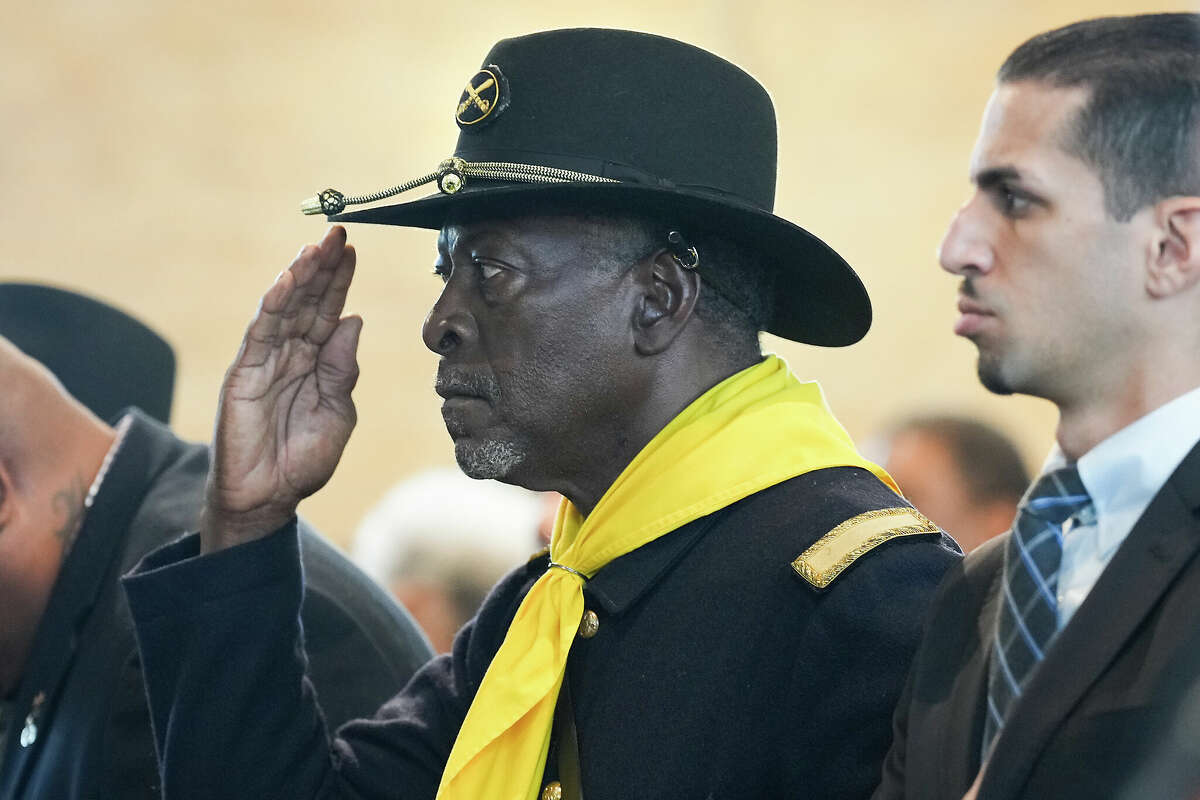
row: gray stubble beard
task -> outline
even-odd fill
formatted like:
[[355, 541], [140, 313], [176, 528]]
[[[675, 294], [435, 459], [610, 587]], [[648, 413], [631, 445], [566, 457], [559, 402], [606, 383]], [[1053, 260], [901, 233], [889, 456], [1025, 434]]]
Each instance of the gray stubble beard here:
[[455, 456], [460, 469], [469, 477], [475, 479], [501, 479], [509, 475], [524, 462], [527, 453], [514, 442], [508, 440], [488, 439], [477, 444], [460, 440], [455, 443]]

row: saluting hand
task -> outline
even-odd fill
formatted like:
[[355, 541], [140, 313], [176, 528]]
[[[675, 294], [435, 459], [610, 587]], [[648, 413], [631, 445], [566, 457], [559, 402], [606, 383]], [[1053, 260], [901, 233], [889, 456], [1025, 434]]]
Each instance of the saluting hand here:
[[331, 478], [357, 419], [351, 394], [358, 377], [356, 351], [362, 324], [360, 317], [341, 317], [355, 265], [355, 250], [346, 244], [346, 229], [335, 225], [318, 245], [307, 245], [263, 297], [222, 386], [213, 443], [213, 457], [201, 530], [201, 552], [209, 552], [263, 537], [290, 520], [300, 500], [318, 490]]

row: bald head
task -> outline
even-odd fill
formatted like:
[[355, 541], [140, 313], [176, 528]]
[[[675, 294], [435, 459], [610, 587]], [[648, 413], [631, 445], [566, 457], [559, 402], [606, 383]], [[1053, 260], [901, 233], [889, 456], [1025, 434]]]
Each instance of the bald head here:
[[82, 466], [74, 462], [94, 447], [97, 439], [111, 439], [112, 430], [67, 393], [50, 371], [18, 349], [4, 337], [0, 337], [0, 442], [0, 461], [9, 471], [13, 480], [19, 487], [29, 489], [29, 481], [50, 472], [61, 473]]
[[78, 532], [83, 516], [84, 496], [114, 438], [114, 431], [71, 397], [47, 369], [0, 336], [0, 580], [0, 689], [0, 696], [9, 694], [19, 679], [48, 598], [66, 554]]

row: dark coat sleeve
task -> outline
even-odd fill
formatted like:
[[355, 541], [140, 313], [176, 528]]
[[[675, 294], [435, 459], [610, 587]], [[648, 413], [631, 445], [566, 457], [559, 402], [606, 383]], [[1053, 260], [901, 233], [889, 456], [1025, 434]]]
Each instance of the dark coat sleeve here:
[[832, 585], [820, 599], [804, 634], [804, 651], [794, 670], [790, 696], [804, 698], [805, 706], [795, 728], [782, 738], [794, 756], [786, 762], [790, 771], [788, 786], [838, 786], [838, 797], [868, 797], [880, 781], [880, 766], [892, 742], [891, 715], [902, 695], [903, 677], [918, 645], [923, 614], [941, 575], [958, 557], [951, 543], [941, 549], [908, 547], [902, 540], [873, 553], [863, 568]]
[[416, 671], [433, 657], [433, 651], [417, 625], [393, 598], [301, 520], [300, 535], [304, 583], [304, 596], [301, 614], [309, 675], [328, 725], [332, 730], [350, 720], [369, 716], [412, 678]]
[[309, 678], [300, 616], [303, 586], [296, 529], [294, 523], [261, 540], [200, 558], [195, 535], [152, 553], [124, 580], [142, 656], [165, 798], [434, 798], [447, 755], [478, 685], [536, 568], [517, 570], [495, 589], [477, 618], [459, 633], [452, 655], [435, 658], [416, 673], [406, 688], [369, 720], [357, 720], [342, 727], [334, 740], [328, 733]]
[[994, 538], [947, 571], [928, 605], [919, 643], [892, 720], [892, 743], [883, 764], [881, 782], [871, 800], [926, 800], [930, 798], [960, 798], [969, 788], [980, 767], [978, 744], [982, 735], [984, 697], [967, 691], [966, 665], [971, 661], [986, 681], [986, 650], [979, 638], [979, 621], [994, 581], [1003, 565], [1003, 540]]
[[137, 653], [132, 651], [121, 671], [113, 690], [103, 738], [98, 744], [103, 750], [101, 761], [104, 772], [95, 788], [101, 792], [98, 796], [108, 796], [131, 800], [154, 800], [160, 797], [160, 782], [156, 763], [153, 757], [154, 745], [149, 721], [140, 663]]

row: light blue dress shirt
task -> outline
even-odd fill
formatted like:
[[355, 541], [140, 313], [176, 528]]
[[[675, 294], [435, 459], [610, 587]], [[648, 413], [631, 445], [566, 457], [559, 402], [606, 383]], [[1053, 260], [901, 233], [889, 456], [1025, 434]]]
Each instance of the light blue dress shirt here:
[[[1173, 471], [1200, 439], [1200, 388], [1196, 388], [1160, 407], [1102, 441], [1079, 459], [1077, 465], [1081, 479], [1093, 501], [1094, 512], [1064, 523], [1063, 553], [1057, 586], [1058, 624], [1061, 630], [1080, 606], [1119, 547]], [[1042, 468], [1044, 473], [1066, 465], [1067, 460], [1056, 443]]]

